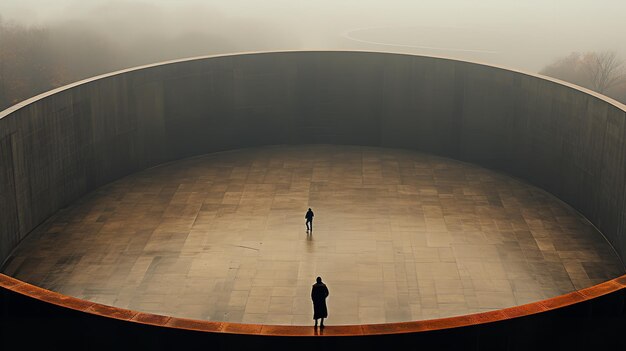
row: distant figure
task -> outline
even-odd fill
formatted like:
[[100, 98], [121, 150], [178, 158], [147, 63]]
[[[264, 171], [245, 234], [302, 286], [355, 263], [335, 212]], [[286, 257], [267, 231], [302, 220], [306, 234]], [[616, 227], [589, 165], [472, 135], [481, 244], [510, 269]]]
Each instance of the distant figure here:
[[305, 215], [306, 220], [305, 224], [307, 229], [307, 232], [308, 234], [310, 230], [312, 233], [312, 223], [314, 215], [313, 211], [309, 208]]
[[318, 319], [322, 318], [321, 319], [320, 327], [323, 328], [324, 326], [324, 318], [327, 318], [328, 314], [325, 300], [329, 293], [327, 286], [323, 283], [321, 276], [316, 278], [317, 283], [312, 286], [311, 297], [313, 302], [314, 312], [313, 317], [315, 321], [315, 328], [318, 324]]

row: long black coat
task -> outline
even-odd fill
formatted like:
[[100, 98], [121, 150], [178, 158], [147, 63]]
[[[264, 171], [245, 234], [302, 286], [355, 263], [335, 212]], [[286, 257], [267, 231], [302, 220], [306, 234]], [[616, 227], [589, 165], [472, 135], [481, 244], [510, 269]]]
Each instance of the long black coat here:
[[325, 298], [329, 295], [328, 287], [323, 283], [317, 283], [312, 286], [311, 297], [313, 301], [314, 313], [313, 319], [323, 318], [327, 318], [328, 314], [327, 309]]

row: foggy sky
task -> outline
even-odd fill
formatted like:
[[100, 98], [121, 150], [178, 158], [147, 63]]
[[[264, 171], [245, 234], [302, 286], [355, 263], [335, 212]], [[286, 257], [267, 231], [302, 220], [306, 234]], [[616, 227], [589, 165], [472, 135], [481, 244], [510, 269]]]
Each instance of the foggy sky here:
[[71, 37], [73, 31], [91, 31], [103, 40], [131, 56], [138, 55], [132, 64], [142, 64], [146, 60], [158, 60], [228, 52], [291, 49], [357, 49], [415, 53], [481, 61], [531, 71], [538, 71], [547, 64], [574, 51], [614, 51], [626, 58], [626, 23], [623, 19], [626, 8], [625, 0], [387, 0], [152, 0], [0, 0], [0, 15], [4, 21], [30, 25], [64, 28], [64, 33]]

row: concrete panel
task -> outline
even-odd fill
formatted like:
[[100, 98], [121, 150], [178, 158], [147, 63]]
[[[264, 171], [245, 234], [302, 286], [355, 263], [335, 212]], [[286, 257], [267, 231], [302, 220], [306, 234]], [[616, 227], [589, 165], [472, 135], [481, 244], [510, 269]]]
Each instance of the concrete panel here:
[[18, 236], [19, 232], [17, 209], [15, 195], [15, 185], [11, 137], [10, 135], [0, 139], [0, 214], [1, 218], [0, 225], [0, 231], [3, 235], [0, 238], [0, 257], [7, 257], [13, 247], [20, 239]]

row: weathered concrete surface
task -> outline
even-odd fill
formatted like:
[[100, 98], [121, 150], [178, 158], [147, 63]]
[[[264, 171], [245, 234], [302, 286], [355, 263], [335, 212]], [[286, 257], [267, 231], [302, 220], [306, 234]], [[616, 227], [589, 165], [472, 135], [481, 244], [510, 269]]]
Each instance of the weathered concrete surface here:
[[534, 76], [483, 65], [438, 58], [369, 52], [283, 52], [225, 56], [195, 59], [125, 71], [74, 85], [0, 113], [0, 261], [4, 260], [21, 239], [54, 212], [101, 185], [120, 177], [163, 162], [205, 153], [257, 145], [315, 143], [350, 144], [408, 148], [454, 158], [505, 171], [542, 187], [579, 210], [601, 230], [623, 258], [626, 254], [625, 223], [625, 106], [571, 87]]

